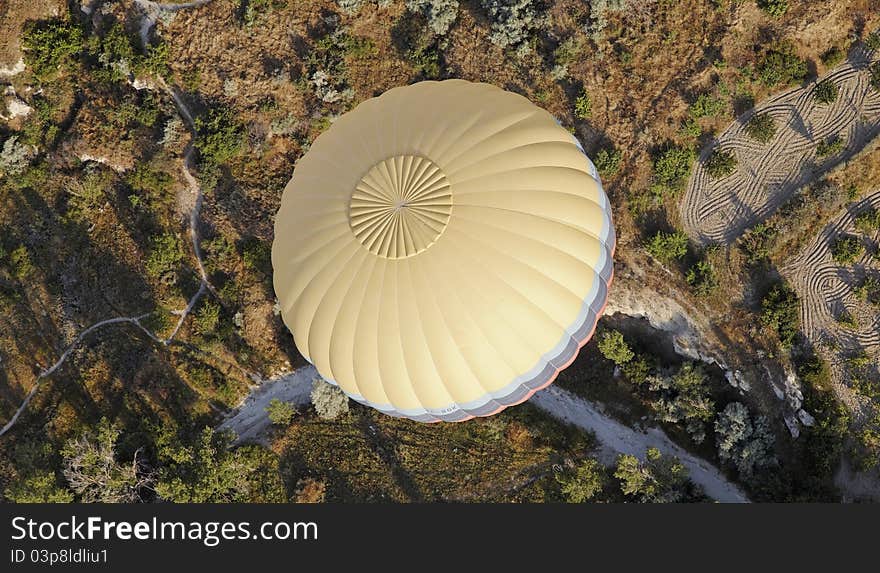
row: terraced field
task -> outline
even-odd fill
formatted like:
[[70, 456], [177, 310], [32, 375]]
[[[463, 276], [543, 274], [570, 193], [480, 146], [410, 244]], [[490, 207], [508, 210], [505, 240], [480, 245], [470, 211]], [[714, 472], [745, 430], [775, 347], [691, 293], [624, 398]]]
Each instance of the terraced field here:
[[[880, 309], [858, 296], [857, 289], [868, 276], [880, 278], [880, 262], [877, 258], [880, 232], [866, 234], [855, 227], [855, 217], [871, 208], [880, 209], [880, 189], [864, 199], [851, 206], [827, 225], [801, 253], [789, 261], [781, 271], [800, 295], [802, 327], [805, 334], [825, 355], [840, 376], [848, 359], [863, 352], [875, 357], [880, 347]], [[864, 248], [864, 252], [851, 264], [841, 265], [833, 259], [833, 246], [838, 239], [849, 236], [857, 238]], [[841, 395], [855, 411], [859, 410], [859, 401], [844, 388], [839, 388]]]
[[[699, 244], [731, 244], [747, 229], [769, 216], [798, 189], [813, 181], [821, 174], [852, 158], [880, 133], [880, 91], [871, 87], [869, 65], [880, 56], [856, 47], [850, 54], [848, 60], [819, 80], [832, 82], [838, 89], [837, 100], [830, 104], [820, 104], [814, 97], [817, 82], [778, 95], [743, 115], [723, 132], [714, 143], [704, 149], [690, 179], [680, 210], [682, 227]], [[727, 177], [713, 179], [707, 171], [706, 164], [715, 148], [735, 154], [737, 169]], [[775, 135], [764, 145], [746, 134], [746, 125], [756, 114], [769, 114], [777, 126]], [[817, 155], [817, 144], [837, 137], [843, 140], [845, 149], [823, 158]]]

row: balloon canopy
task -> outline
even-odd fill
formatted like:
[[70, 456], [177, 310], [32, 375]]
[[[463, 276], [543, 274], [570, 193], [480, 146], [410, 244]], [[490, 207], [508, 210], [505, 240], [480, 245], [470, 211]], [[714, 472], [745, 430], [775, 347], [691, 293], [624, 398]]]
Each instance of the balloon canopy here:
[[609, 205], [595, 168], [575, 138], [548, 113], [521, 96], [487, 84], [450, 80], [395, 88], [341, 116], [300, 159], [282, 197], [272, 250], [274, 284], [284, 319], [300, 352], [322, 376], [354, 399], [386, 413], [422, 421], [458, 421], [494, 413], [525, 400], [555, 379], [592, 335], [604, 307], [611, 278], [615, 237]]

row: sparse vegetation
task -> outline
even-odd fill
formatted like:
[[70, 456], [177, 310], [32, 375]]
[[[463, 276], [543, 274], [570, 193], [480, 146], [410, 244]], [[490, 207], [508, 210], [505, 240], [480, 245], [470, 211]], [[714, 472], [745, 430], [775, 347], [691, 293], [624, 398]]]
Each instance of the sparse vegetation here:
[[590, 118], [592, 114], [592, 106], [591, 99], [588, 93], [584, 92], [575, 100], [575, 114], [577, 118], [585, 120]]

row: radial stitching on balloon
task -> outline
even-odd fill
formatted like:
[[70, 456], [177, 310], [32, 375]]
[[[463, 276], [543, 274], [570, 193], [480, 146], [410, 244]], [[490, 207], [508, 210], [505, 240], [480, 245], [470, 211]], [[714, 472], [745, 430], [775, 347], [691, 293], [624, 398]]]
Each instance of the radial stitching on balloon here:
[[452, 210], [452, 194], [450, 184], [440, 167], [427, 158], [416, 155], [397, 155], [381, 161], [369, 169], [356, 185], [350, 200], [348, 216], [351, 231], [364, 247], [375, 255], [390, 259], [406, 258], [421, 253], [435, 243], [447, 226]]

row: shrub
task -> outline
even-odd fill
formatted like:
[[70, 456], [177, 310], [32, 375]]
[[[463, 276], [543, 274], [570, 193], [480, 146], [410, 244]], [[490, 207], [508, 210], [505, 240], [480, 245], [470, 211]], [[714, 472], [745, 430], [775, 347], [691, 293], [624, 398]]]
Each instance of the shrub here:
[[591, 99], [588, 93], [584, 92], [575, 100], [575, 114], [577, 118], [584, 120], [590, 118], [592, 113], [591, 105]]
[[696, 100], [689, 106], [688, 113], [692, 118], [697, 119], [719, 116], [725, 111], [726, 104], [723, 100], [706, 93], [698, 96]]
[[289, 425], [290, 423], [297, 413], [295, 406], [289, 402], [285, 402], [276, 398], [271, 400], [266, 408], [266, 412], [271, 423], [277, 425]]
[[194, 324], [198, 332], [204, 336], [214, 333], [216, 331], [220, 321], [220, 307], [217, 303], [210, 301], [205, 301], [196, 313], [194, 320]]
[[355, 15], [359, 13], [364, 4], [365, 0], [335, 0], [337, 5], [343, 13], [350, 15]]
[[712, 153], [705, 164], [706, 171], [712, 179], [718, 179], [726, 177], [730, 175], [736, 170], [737, 160], [733, 152], [716, 149]]
[[174, 233], [166, 233], [154, 238], [152, 242], [150, 253], [145, 264], [147, 273], [154, 278], [163, 278], [168, 275], [176, 275], [178, 268], [184, 257], [180, 239]]
[[407, 9], [413, 13], [420, 14], [426, 19], [429, 29], [435, 34], [439, 36], [444, 36], [457, 19], [459, 6], [459, 0], [406, 0], [405, 3]]
[[868, 34], [865, 40], [865, 44], [868, 49], [873, 51], [880, 50], [880, 29], [878, 29], [869, 34]]
[[713, 292], [718, 286], [718, 281], [714, 266], [706, 260], [699, 261], [687, 271], [686, 278], [687, 283], [693, 288], [695, 293], [700, 296], [707, 296]]
[[601, 333], [598, 343], [598, 348], [603, 356], [618, 365], [624, 365], [633, 359], [635, 354], [626, 342], [622, 334], [616, 330], [606, 330]]
[[769, 87], [773, 87], [781, 85], [787, 85], [802, 81], [806, 76], [808, 71], [806, 62], [797, 55], [794, 46], [788, 42], [782, 42], [770, 48], [757, 67], [758, 77], [763, 84]]
[[759, 8], [771, 16], [775, 17], [779, 17], [785, 14], [789, 7], [788, 0], [757, 0], [757, 4]]
[[689, 175], [695, 156], [693, 149], [688, 147], [670, 147], [659, 154], [653, 162], [654, 189], [662, 193], [669, 192], [675, 193], [683, 189]]
[[839, 91], [838, 86], [829, 80], [825, 80], [818, 83], [813, 92], [813, 96], [816, 101], [821, 104], [831, 104], [837, 100]]
[[834, 46], [829, 49], [821, 55], [821, 60], [826, 67], [833, 67], [841, 63], [846, 58], [846, 53], [840, 47]]
[[40, 472], [15, 481], [3, 492], [6, 499], [14, 503], [70, 503], [74, 501], [74, 496], [70, 491], [58, 485], [54, 472]]
[[766, 113], [760, 113], [752, 116], [746, 124], [745, 129], [746, 133], [753, 139], [761, 143], [767, 143], [773, 138], [777, 131], [776, 123], [770, 115]]
[[859, 286], [854, 289], [854, 295], [859, 299], [870, 304], [875, 305], [880, 304], [880, 280], [874, 276], [868, 276], [863, 280]]
[[311, 394], [311, 401], [319, 417], [326, 420], [332, 420], [349, 411], [349, 399], [339, 387], [320, 379], [314, 379]]
[[243, 129], [230, 109], [219, 107], [212, 107], [204, 114], [195, 119], [196, 140], [195, 145], [199, 151], [201, 160], [209, 164], [222, 164], [238, 154], [242, 146]]
[[869, 67], [869, 72], [871, 76], [870, 82], [874, 89], [880, 90], [880, 62], [876, 62]]
[[819, 158], [825, 158], [840, 153], [845, 147], [845, 142], [843, 138], [838, 135], [822, 141], [817, 145], [816, 153]]
[[603, 466], [595, 459], [589, 458], [580, 463], [573, 471], [570, 470], [556, 474], [556, 478], [561, 487], [561, 491], [568, 503], [583, 503], [589, 501], [602, 491], [605, 479]]
[[599, 150], [593, 159], [594, 164], [599, 174], [603, 179], [612, 177], [618, 173], [621, 165], [622, 155], [620, 151], [612, 147], [608, 148], [603, 148]]
[[588, 29], [591, 39], [598, 44], [604, 39], [604, 31], [609, 25], [608, 18], [609, 14], [620, 12], [626, 8], [626, 0], [592, 0], [590, 3], [590, 18], [591, 22]]
[[31, 150], [25, 145], [19, 142], [17, 136], [13, 135], [6, 139], [0, 152], [0, 171], [4, 172], [11, 175], [18, 175], [22, 173], [26, 170], [30, 163], [32, 156]]
[[664, 456], [657, 448], [647, 448], [645, 463], [631, 455], [622, 455], [618, 457], [617, 466], [613, 475], [619, 480], [622, 493], [628, 497], [644, 503], [669, 503], [691, 501], [700, 497], [688, 476], [688, 472], [677, 458], [670, 456]]
[[736, 468], [742, 478], [748, 481], [753, 479], [757, 470], [776, 464], [773, 452], [774, 441], [767, 420], [762, 416], [752, 421], [747, 407], [740, 402], [730, 402], [719, 415], [715, 423], [716, 440], [720, 460]]
[[14, 277], [20, 280], [27, 278], [35, 271], [35, 267], [32, 261], [30, 253], [25, 245], [22, 244], [10, 251], [8, 256], [10, 263], [11, 271]]
[[28, 24], [22, 35], [22, 42], [25, 62], [32, 70], [36, 77], [45, 79], [55, 74], [60, 67], [71, 62], [74, 56], [82, 52], [83, 48], [83, 38], [81, 29], [74, 22], [57, 19]]
[[800, 328], [799, 309], [799, 300], [794, 290], [784, 283], [776, 283], [762, 300], [761, 320], [763, 324], [772, 328], [777, 334], [780, 341], [784, 346], [788, 346], [792, 343]]
[[655, 234], [649, 241], [646, 247], [648, 251], [652, 256], [665, 263], [681, 259], [687, 254], [688, 246], [688, 238], [686, 234], [680, 231], [675, 231], [671, 233], [666, 233], [661, 231]]
[[542, 24], [542, 19], [535, 5], [535, 0], [481, 0], [481, 4], [486, 13], [491, 26], [490, 40], [495, 44], [503, 48], [514, 48], [521, 54], [529, 49], [528, 42], [533, 33]]
[[739, 242], [740, 247], [744, 252], [749, 263], [754, 263], [769, 257], [772, 244], [778, 232], [776, 228], [765, 222], [757, 224], [746, 232], [742, 237]]
[[866, 234], [871, 234], [879, 230], [880, 230], [880, 212], [873, 208], [870, 208], [858, 214], [854, 219], [854, 223], [857, 229]]
[[847, 235], [838, 238], [831, 247], [832, 257], [835, 262], [840, 265], [848, 265], [853, 263], [861, 257], [865, 251], [864, 247], [861, 242], [857, 237]]

